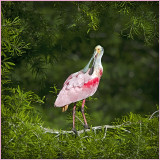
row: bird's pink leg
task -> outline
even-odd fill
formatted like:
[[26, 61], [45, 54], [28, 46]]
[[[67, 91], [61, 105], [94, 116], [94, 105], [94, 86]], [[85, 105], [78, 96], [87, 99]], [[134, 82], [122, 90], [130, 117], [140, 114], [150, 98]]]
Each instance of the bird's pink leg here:
[[72, 132], [73, 130], [76, 134], [75, 123], [75, 118], [76, 108], [76, 104], [75, 102], [73, 109], [73, 125]]
[[84, 126], [85, 128], [89, 128], [87, 122], [86, 117], [85, 119], [84, 109], [85, 99], [83, 99], [82, 104], [82, 108], [81, 109], [84, 120], [85, 124]]

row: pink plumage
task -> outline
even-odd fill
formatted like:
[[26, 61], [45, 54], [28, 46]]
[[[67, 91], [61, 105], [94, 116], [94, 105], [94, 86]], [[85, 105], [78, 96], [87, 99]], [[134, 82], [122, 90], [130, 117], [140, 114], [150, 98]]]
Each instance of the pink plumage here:
[[[75, 118], [76, 102], [82, 100], [83, 100], [81, 109], [84, 120], [84, 126], [85, 128], [89, 128], [85, 117], [84, 110], [85, 99], [93, 95], [96, 91], [98, 87], [99, 83], [101, 77], [103, 72], [103, 68], [101, 63], [101, 59], [103, 55], [104, 50], [102, 49], [104, 48], [99, 45], [97, 46], [96, 47], [94, 53], [92, 57], [88, 63], [83, 70], [80, 71], [72, 74], [68, 77], [64, 83], [63, 87], [59, 93], [55, 102], [55, 107], [63, 107], [62, 111], [66, 111], [68, 107], [69, 104], [74, 103], [73, 112], [73, 129], [72, 129], [76, 134], [75, 123]], [[90, 69], [89, 66], [93, 59], [94, 59], [93, 65]]]
[[88, 97], [93, 95], [96, 91], [98, 87], [100, 78], [102, 74], [102, 68], [100, 71], [99, 75], [96, 76], [98, 77], [94, 77], [88, 74], [90, 70], [90, 69], [85, 73], [84, 73], [81, 71], [71, 74], [64, 83], [63, 87], [58, 96], [55, 102], [55, 106], [58, 107], [62, 107], [69, 104], [88, 98]]

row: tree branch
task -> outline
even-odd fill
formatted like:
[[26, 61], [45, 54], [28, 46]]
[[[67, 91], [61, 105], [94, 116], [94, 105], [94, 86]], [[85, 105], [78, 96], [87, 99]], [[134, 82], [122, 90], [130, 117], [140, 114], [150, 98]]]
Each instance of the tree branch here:
[[[102, 138], [103, 140], [106, 136], [107, 130], [109, 128], [117, 128], [121, 129], [126, 132], [131, 133], [129, 130], [127, 130], [124, 128], [123, 127], [127, 126], [133, 123], [129, 122], [131, 121], [126, 121], [128, 122], [123, 123], [120, 125], [111, 125], [97, 126], [93, 127], [90, 129], [85, 129], [77, 131], [77, 135], [79, 136], [81, 134], [85, 132], [94, 131], [96, 134], [96, 130], [100, 130], [105, 129], [104, 137]], [[62, 134], [75, 134], [75, 132], [71, 131], [65, 131], [63, 130], [59, 131], [47, 128], [45, 128], [41, 126], [40, 126], [42, 130], [44, 130], [45, 133], [49, 133], [56, 134], [56, 138], [57, 137]], [[156, 111], [150, 116], [149, 120], [151, 120], [156, 113], [160, 111]], [[83, 124], [83, 123], [77, 116], [76, 118]]]
[[155, 111], [150, 117], [149, 120], [151, 120], [156, 113], [160, 111], [159, 110]]
[[[78, 136], [83, 133], [86, 132], [88, 132], [92, 130], [93, 131], [105, 129], [105, 134], [106, 136], [107, 129], [110, 128], [119, 128], [129, 133], [131, 133], [131, 132], [123, 128], [122, 126], [126, 126], [131, 124], [131, 122], [127, 122], [120, 125], [116, 125], [114, 126], [110, 125], [98, 126], [93, 127], [90, 129], [86, 129], [77, 131]], [[76, 134], [72, 131], [65, 131], [63, 130], [59, 131], [47, 128], [43, 128], [45, 127], [39, 126], [45, 131], [43, 132], [48, 133], [57, 134], [58, 137], [60, 134]]]

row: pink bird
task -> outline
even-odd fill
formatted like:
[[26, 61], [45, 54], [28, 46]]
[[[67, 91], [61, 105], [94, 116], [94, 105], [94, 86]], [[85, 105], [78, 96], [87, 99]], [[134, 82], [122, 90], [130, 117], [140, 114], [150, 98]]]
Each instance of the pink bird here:
[[[85, 117], [84, 110], [85, 99], [93, 95], [96, 91], [98, 87], [99, 83], [101, 77], [103, 72], [103, 68], [101, 63], [101, 59], [103, 55], [104, 51], [103, 47], [102, 47], [99, 45], [95, 47], [95, 49], [93, 55], [87, 65], [83, 69], [78, 72], [72, 74], [68, 77], [64, 83], [63, 87], [59, 93], [55, 102], [55, 107], [63, 107], [62, 110], [62, 112], [66, 111], [68, 109], [68, 105], [72, 103], [74, 103], [73, 112], [73, 125], [72, 132], [73, 130], [76, 134], [75, 123], [75, 118], [76, 102], [82, 100], [83, 100], [82, 103], [81, 111], [83, 116], [85, 125], [84, 126], [85, 128], [89, 128]], [[93, 64], [91, 68], [89, 68], [90, 64], [91, 63], [94, 58]]]

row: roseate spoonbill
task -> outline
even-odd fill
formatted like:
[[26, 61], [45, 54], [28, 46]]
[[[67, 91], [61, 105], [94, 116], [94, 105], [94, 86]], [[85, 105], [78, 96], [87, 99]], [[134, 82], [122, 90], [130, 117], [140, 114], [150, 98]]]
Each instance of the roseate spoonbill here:
[[[103, 47], [102, 47], [99, 45], [95, 47], [95, 49], [93, 55], [88, 63], [83, 69], [78, 72], [72, 74], [68, 77], [64, 83], [63, 87], [59, 93], [55, 102], [55, 107], [62, 107], [62, 112], [66, 111], [68, 109], [68, 105], [72, 103], [74, 103], [73, 112], [73, 131], [76, 132], [75, 125], [75, 118], [76, 102], [82, 100], [83, 100], [82, 103], [81, 111], [83, 116], [85, 125], [84, 126], [85, 128], [89, 128], [85, 117], [84, 110], [85, 99], [93, 95], [96, 91], [98, 87], [99, 83], [101, 77], [103, 72], [103, 68], [101, 63], [101, 59], [103, 55], [104, 51]], [[91, 63], [94, 58], [93, 64], [91, 68], [89, 68], [90, 64]]]

